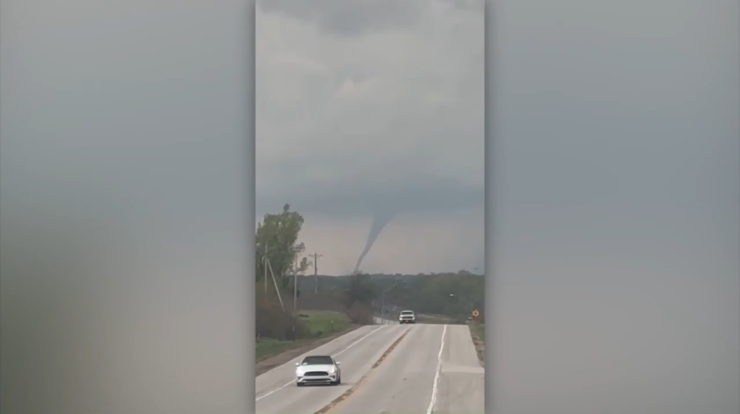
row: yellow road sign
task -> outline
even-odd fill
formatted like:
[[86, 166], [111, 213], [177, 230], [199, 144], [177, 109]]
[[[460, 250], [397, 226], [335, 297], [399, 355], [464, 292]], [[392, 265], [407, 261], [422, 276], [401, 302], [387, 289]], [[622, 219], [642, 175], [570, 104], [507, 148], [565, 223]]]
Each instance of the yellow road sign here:
[[472, 315], [475, 319], [476, 318], [479, 316], [479, 312], [478, 310], [474, 310], [472, 313]]

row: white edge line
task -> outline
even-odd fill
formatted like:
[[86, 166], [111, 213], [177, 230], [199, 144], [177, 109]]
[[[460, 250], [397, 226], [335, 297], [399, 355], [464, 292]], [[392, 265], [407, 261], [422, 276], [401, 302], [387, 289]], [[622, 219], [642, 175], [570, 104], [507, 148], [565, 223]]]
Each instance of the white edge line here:
[[427, 410], [426, 414], [432, 414], [436, 401], [438, 389], [438, 385], [439, 377], [441, 372], [442, 358], [445, 342], [446, 331], [448, 325], [445, 324], [442, 334], [440, 349], [438, 355], [438, 360], [432, 389], [432, 393], [430, 403]]
[[[377, 328], [366, 334], [350, 344], [350, 345], [334, 355], [335, 357], [343, 353], [361, 341], [373, 334], [377, 332], [385, 326], [381, 326]], [[261, 396], [256, 398], [255, 402], [259, 401], [287, 387], [288, 386], [293, 384], [296, 380], [291, 380], [291, 381]]]

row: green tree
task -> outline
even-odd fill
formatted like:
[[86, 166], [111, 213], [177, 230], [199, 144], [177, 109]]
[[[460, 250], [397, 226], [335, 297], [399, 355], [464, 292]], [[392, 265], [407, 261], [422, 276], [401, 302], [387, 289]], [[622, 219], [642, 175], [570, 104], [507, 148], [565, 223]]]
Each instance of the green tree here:
[[[281, 213], [275, 214], [266, 214], [258, 225], [256, 230], [257, 264], [257, 280], [264, 279], [266, 261], [264, 259], [268, 260], [281, 288], [289, 287], [293, 279], [285, 276], [292, 275], [294, 269], [299, 273], [304, 271], [309, 265], [307, 259], [303, 258], [300, 263], [296, 264], [296, 259], [305, 249], [304, 243], [298, 243], [298, 237], [305, 219], [298, 212], [290, 210], [290, 204], [285, 204]], [[269, 280], [265, 282], [271, 283]]]

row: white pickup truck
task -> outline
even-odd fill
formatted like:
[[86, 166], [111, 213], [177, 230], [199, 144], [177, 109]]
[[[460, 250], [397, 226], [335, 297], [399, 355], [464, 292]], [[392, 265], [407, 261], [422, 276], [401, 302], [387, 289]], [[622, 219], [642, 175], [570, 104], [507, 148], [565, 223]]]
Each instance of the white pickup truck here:
[[411, 310], [405, 310], [400, 313], [399, 318], [399, 324], [415, 324], [415, 312]]

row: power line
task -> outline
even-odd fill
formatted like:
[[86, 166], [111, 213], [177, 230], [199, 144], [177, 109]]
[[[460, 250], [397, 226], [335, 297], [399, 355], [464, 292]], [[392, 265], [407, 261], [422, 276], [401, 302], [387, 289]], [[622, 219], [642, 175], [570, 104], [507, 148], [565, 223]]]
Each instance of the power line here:
[[315, 253], [311, 255], [308, 256], [312, 258], [313, 258], [314, 269], [315, 289], [315, 294], [318, 294], [318, 258], [323, 257], [323, 255], [321, 254]]

